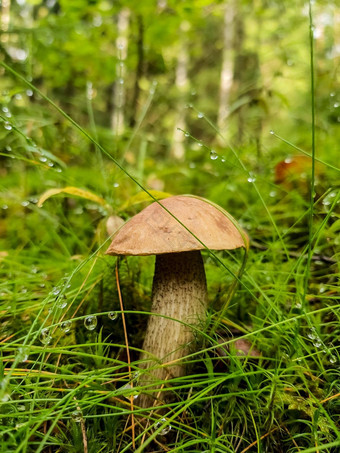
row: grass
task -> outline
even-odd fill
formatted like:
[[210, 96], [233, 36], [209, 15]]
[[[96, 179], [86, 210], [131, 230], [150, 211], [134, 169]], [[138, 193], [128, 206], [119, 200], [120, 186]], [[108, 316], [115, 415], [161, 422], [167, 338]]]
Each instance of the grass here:
[[[186, 376], [158, 382], [159, 392], [172, 388], [173, 400], [148, 409], [138, 408], [138, 395], [151, 389], [140, 385], [140, 350], [150, 308], [153, 262], [151, 257], [130, 257], [119, 260], [104, 254], [109, 242], [105, 229], [106, 218], [113, 212], [128, 218], [141, 209], [148, 198], [134, 199], [133, 194], [139, 189], [157, 201], [157, 193], [148, 189], [146, 175], [153, 176], [153, 163], [141, 150], [138, 177], [134, 176], [135, 167], [126, 160], [111, 155], [102, 143], [66, 113], [41, 91], [5, 63], [1, 63], [11, 74], [39, 94], [46, 105], [57, 110], [64, 123], [80, 134], [72, 136], [74, 151], [79, 146], [83, 153], [81, 165], [66, 165], [58, 152], [50, 152], [27, 134], [21, 117], [11, 119], [5, 137], [11, 148], [2, 153], [7, 164], [7, 171], [1, 182], [1, 228], [6, 235], [6, 241], [1, 241], [0, 270], [1, 324], [0, 452], [128, 452], [132, 451], [211, 452], [338, 452], [340, 444], [339, 409], [340, 400], [339, 301], [339, 199], [335, 150], [325, 157], [318, 155], [315, 113], [313, 31], [310, 26], [311, 88], [311, 181], [297, 175], [275, 184], [272, 172], [275, 146], [293, 147], [297, 155], [305, 152], [289, 137], [267, 133], [273, 150], [263, 155], [260, 169], [247, 146], [216, 147], [218, 158], [197, 158], [197, 150], [188, 151], [188, 159], [196, 168], [169, 162], [159, 164], [157, 176], [165, 182], [166, 190], [175, 193], [196, 192], [227, 208], [252, 238], [244, 270], [244, 253], [204, 251], [210, 302], [207, 323], [196, 328], [197, 347], [185, 359], [189, 369]], [[105, 199], [105, 204], [84, 198], [49, 198], [39, 209], [38, 200], [48, 187], [83, 187]], [[142, 120], [152, 106], [150, 97], [146, 103], [140, 120], [128, 139], [125, 156], [136, 136], [141, 135]], [[215, 133], [220, 132], [205, 114], [201, 120]], [[332, 137], [323, 137], [323, 147], [335, 146]], [[88, 104], [92, 130], [96, 130], [92, 107]], [[187, 138], [192, 144], [201, 142], [187, 130]], [[203, 142], [203, 151], [209, 156], [213, 148]], [[238, 350], [241, 339], [245, 347], [245, 356]], [[322, 171], [318, 173], [316, 161], [322, 161]], [[107, 181], [117, 181], [112, 189]], [[46, 126], [53, 137], [52, 125]], [[41, 118], [32, 118], [38, 126]], [[84, 136], [93, 148], [83, 142]]]

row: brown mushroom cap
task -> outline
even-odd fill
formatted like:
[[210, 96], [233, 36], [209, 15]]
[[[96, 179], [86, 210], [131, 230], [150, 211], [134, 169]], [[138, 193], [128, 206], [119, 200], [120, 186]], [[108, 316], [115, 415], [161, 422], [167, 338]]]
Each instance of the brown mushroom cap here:
[[191, 231], [208, 249], [217, 250], [234, 249], [240, 247], [247, 247], [247, 236], [235, 226], [236, 222], [230, 220], [231, 216], [222, 209], [201, 198], [181, 195], [167, 198], [158, 203], [154, 202], [132, 218], [121, 227], [113, 237], [112, 243], [106, 253], [112, 255], [154, 255], [187, 251], [201, 250], [205, 248], [202, 244], [159, 204], [160, 203]]

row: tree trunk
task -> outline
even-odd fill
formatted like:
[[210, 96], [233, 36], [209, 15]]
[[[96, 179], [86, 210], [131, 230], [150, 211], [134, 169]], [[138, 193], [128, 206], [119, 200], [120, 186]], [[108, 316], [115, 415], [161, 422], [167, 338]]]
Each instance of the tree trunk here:
[[[182, 159], [185, 157], [184, 134], [181, 130], [186, 130], [186, 112], [185, 108], [186, 100], [186, 96], [188, 88], [188, 64], [189, 62], [188, 47], [185, 35], [180, 42], [180, 47], [178, 53], [178, 57], [176, 71], [175, 84], [180, 97], [178, 103], [173, 135], [173, 141], [172, 154], [175, 159]], [[186, 23], [182, 23], [180, 28], [183, 34], [185, 31]]]
[[8, 34], [6, 33], [8, 30], [10, 22], [10, 14], [11, 0], [2, 0], [1, 13], [1, 42], [4, 43], [8, 42]]
[[127, 55], [129, 21], [130, 11], [127, 9], [123, 9], [118, 13], [117, 23], [118, 35], [116, 40], [117, 58], [118, 62], [116, 68], [116, 80], [113, 86], [113, 110], [111, 116], [111, 128], [117, 136], [121, 135], [124, 131], [125, 125], [124, 113], [125, 101], [125, 89], [124, 85], [125, 69], [125, 62]]
[[222, 59], [222, 65], [220, 83], [219, 106], [217, 123], [222, 135], [225, 131], [227, 126], [227, 121], [230, 111], [230, 99], [233, 81], [233, 47], [234, 29], [235, 7], [234, 1], [225, 5], [224, 20], [224, 33]]
[[135, 78], [133, 97], [132, 104], [132, 113], [130, 121], [130, 126], [133, 127], [136, 123], [139, 108], [140, 86], [140, 79], [142, 78], [144, 70], [144, 28], [143, 19], [141, 15], [137, 15], [137, 26], [138, 30], [137, 45], [137, 64]]

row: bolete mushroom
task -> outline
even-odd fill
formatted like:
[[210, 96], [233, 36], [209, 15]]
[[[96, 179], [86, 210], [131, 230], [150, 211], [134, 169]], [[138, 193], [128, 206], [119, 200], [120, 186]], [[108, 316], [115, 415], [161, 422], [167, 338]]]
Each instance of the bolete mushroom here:
[[[165, 379], [169, 376], [178, 377], [185, 373], [185, 367], [180, 360], [188, 354], [190, 345], [194, 340], [194, 333], [190, 326], [197, 326], [206, 319], [207, 293], [205, 272], [200, 249], [222, 250], [246, 247], [247, 236], [236, 226], [236, 222], [221, 208], [202, 198], [181, 195], [167, 198], [159, 202], [154, 202], [128, 221], [117, 231], [107, 252], [111, 255], [156, 255], [156, 259], [152, 293], [152, 313], [158, 315], [149, 317], [143, 348], [142, 366], [147, 370], [139, 382], [143, 385]], [[147, 407], [152, 403], [152, 395], [141, 395], [138, 401], [140, 406]]]

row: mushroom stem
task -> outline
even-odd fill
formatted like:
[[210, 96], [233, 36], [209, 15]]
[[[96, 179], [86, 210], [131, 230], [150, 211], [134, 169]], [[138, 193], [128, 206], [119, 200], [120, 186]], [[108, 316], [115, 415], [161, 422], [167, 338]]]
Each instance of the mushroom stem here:
[[[200, 251], [188, 251], [190, 252], [173, 253], [157, 255], [156, 260], [152, 294], [152, 312], [159, 316], [150, 316], [143, 346], [144, 351], [141, 358], [144, 362], [141, 366], [147, 370], [143, 375], [140, 381], [140, 385], [146, 385], [159, 380], [163, 380], [169, 377], [178, 377], [185, 374], [185, 366], [179, 361], [190, 352], [190, 344], [194, 339], [194, 331], [182, 322], [192, 325], [196, 325], [206, 317], [207, 297], [206, 279], [203, 262]], [[137, 402], [142, 407], [149, 407], [157, 396], [156, 387], [153, 395], [142, 394]], [[173, 361], [177, 362], [172, 365], [162, 365]], [[169, 319], [164, 317], [174, 318]]]

